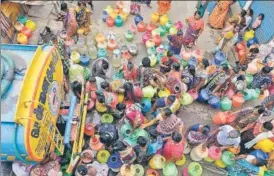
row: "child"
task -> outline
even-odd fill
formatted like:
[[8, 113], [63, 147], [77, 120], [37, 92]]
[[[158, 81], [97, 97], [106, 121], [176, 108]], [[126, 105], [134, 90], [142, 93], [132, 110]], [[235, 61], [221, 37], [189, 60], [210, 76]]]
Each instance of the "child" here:
[[252, 25], [252, 28], [254, 31], [259, 28], [261, 24], [264, 19], [264, 14], [262, 13], [258, 15], [258, 16]]

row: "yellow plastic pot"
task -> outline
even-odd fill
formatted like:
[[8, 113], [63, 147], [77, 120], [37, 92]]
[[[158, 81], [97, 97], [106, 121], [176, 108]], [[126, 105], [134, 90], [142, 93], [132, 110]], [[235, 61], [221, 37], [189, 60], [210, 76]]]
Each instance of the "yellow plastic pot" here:
[[34, 31], [36, 28], [36, 24], [31, 20], [27, 20], [27, 21], [25, 25], [26, 27], [32, 31]]
[[161, 97], [168, 97], [170, 95], [170, 91], [166, 88], [163, 89], [158, 92], [158, 96]]
[[96, 157], [98, 162], [103, 164], [107, 162], [107, 161], [110, 156], [110, 152], [106, 150], [100, 150], [97, 154], [97, 156]]
[[149, 162], [149, 166], [153, 169], [162, 169], [164, 166], [166, 161], [165, 157], [161, 156], [163, 155], [157, 154], [155, 155], [151, 158]]
[[260, 167], [260, 169], [258, 175], [259, 176], [264, 176], [264, 172], [267, 170], [266, 166], [264, 166]]
[[167, 14], [165, 14], [161, 16], [160, 19], [160, 25], [164, 25], [168, 22], [169, 18], [168, 18]]
[[174, 163], [178, 166], [181, 166], [185, 164], [186, 160], [186, 159], [185, 155], [183, 155], [181, 160], [176, 161], [176, 163]]
[[211, 157], [207, 157], [203, 159], [204, 161], [209, 162], [214, 162], [216, 160], [209, 158]]
[[22, 33], [18, 33], [17, 36], [17, 42], [21, 44], [27, 44], [28, 43], [28, 39], [26, 35]]
[[118, 15], [116, 11], [113, 11], [109, 13], [109, 15], [112, 19], [116, 19], [117, 15]]
[[124, 95], [122, 94], [118, 94], [118, 102], [121, 103], [124, 101]]
[[214, 164], [218, 167], [221, 168], [225, 168], [226, 167], [225, 163], [221, 160], [215, 160]]
[[143, 88], [142, 87], [143, 97], [148, 98], [152, 98], [156, 92], [154, 88], [153, 87], [149, 85], [150, 86], [147, 86]]
[[103, 104], [102, 104], [97, 101], [96, 102], [96, 106], [95, 104], [96, 108], [97, 111], [102, 113], [107, 111], [107, 107]]
[[73, 51], [72, 50], [71, 55], [70, 57], [74, 64], [75, 63], [80, 63], [80, 55], [77, 51]]
[[114, 11], [112, 7], [109, 5], [108, 5], [105, 10], [109, 15], [112, 11]]
[[151, 14], [151, 22], [153, 23], [157, 23], [159, 19], [159, 13], [155, 12]]

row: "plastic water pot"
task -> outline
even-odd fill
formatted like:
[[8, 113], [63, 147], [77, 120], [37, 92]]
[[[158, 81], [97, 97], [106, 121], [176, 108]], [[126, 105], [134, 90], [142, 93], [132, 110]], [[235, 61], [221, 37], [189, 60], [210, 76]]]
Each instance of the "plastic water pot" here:
[[209, 149], [209, 157], [214, 160], [216, 160], [220, 159], [222, 155], [222, 151], [221, 148], [215, 146], [211, 146]]
[[245, 76], [246, 81], [247, 85], [247, 86], [251, 84], [253, 80], [253, 76], [252, 75], [247, 73]]
[[136, 26], [139, 22], [143, 21], [143, 17], [139, 14], [138, 14], [136, 16], [135, 14], [134, 20]]
[[182, 96], [181, 100], [181, 104], [184, 105], [189, 105], [193, 103], [193, 99], [191, 95], [189, 93], [185, 92]]
[[146, 113], [150, 111], [152, 106], [151, 101], [149, 98], [143, 98], [141, 104], [141, 109], [143, 113]]
[[34, 31], [36, 28], [36, 24], [31, 20], [27, 20], [25, 26], [32, 31]]
[[168, 21], [169, 19], [167, 15], [165, 14], [161, 16], [160, 19], [160, 25], [165, 25]]
[[188, 65], [192, 65], [192, 66], [196, 67], [198, 63], [197, 59], [195, 57], [191, 57], [188, 61]]
[[225, 53], [221, 51], [220, 51], [216, 52], [216, 54], [214, 56], [214, 62], [216, 65], [220, 65], [226, 58]]
[[138, 32], [145, 32], [146, 28], [146, 26], [144, 22], [142, 21], [138, 23], [137, 28]]
[[146, 30], [149, 34], [150, 33], [156, 28], [155, 25], [150, 23], [150, 24], [147, 25]]
[[221, 158], [225, 165], [233, 165], [235, 162], [234, 157], [235, 159], [235, 155], [232, 153], [228, 151], [225, 151], [225, 153], [224, 151], [221, 157]]
[[201, 102], [205, 102], [209, 100], [209, 91], [207, 89], [203, 89], [199, 92], [198, 101]]
[[227, 120], [227, 113], [225, 112], [220, 112], [222, 111], [218, 112], [214, 115], [212, 119], [214, 124], [219, 125], [221, 125], [226, 124]]
[[150, 34], [147, 32], [145, 32], [142, 36], [142, 42], [145, 43], [146, 43], [146, 41], [152, 38], [151, 34]]
[[196, 162], [191, 162], [188, 167], [188, 174], [191, 176], [201, 176], [203, 172], [202, 166], [198, 163]]
[[208, 104], [212, 106], [210, 107], [213, 107], [215, 109], [219, 109], [220, 107], [220, 98], [216, 96], [211, 96], [209, 100], [208, 99]]
[[115, 24], [117, 27], [121, 27], [123, 24], [123, 20], [121, 16], [119, 15], [118, 15], [115, 20]]
[[174, 163], [170, 162], [168, 162], [163, 168], [163, 175], [166, 176], [177, 176], [178, 175], [178, 171], [176, 165]]
[[107, 11], [103, 11], [102, 19], [104, 23], [105, 21], [106, 23], [106, 20], [108, 16], [108, 15]]
[[28, 42], [28, 38], [25, 34], [21, 33], [18, 33], [17, 36], [17, 42], [20, 44], [27, 44]]
[[237, 93], [237, 94], [233, 96], [232, 101], [232, 103], [233, 107], [237, 108], [242, 106], [245, 100], [242, 94], [241, 93]]
[[150, 159], [149, 164], [150, 168], [155, 169], [162, 169], [164, 167], [166, 159], [161, 155], [157, 154], [155, 155]]
[[17, 21], [18, 21], [23, 24], [25, 24], [27, 21], [28, 20], [26, 16], [21, 15], [21, 16], [18, 17]]
[[115, 23], [114, 19], [109, 16], [108, 16], [106, 20], [106, 23], [108, 27], [113, 27]]
[[227, 97], [223, 97], [220, 103], [221, 105], [222, 110], [226, 111], [231, 109], [232, 107], [232, 101]]
[[102, 48], [100, 48], [99, 47], [98, 52], [97, 54], [98, 58], [105, 57], [107, 56], [107, 52], [106, 49]]
[[129, 30], [125, 33], [125, 37], [128, 42], [131, 42], [133, 40], [134, 36], [134, 34]]
[[159, 13], [155, 12], [151, 14], [151, 22], [153, 23], [157, 23], [159, 19]]

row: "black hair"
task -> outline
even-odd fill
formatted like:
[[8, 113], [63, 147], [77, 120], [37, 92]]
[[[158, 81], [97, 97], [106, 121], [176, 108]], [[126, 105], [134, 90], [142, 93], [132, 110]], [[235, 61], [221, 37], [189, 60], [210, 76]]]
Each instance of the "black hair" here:
[[158, 137], [158, 133], [156, 129], [157, 128], [149, 128], [148, 132], [149, 132], [151, 138], [157, 138]]
[[77, 95], [77, 93], [81, 94], [82, 90], [82, 84], [78, 81], [74, 81], [72, 84], [72, 90], [75, 95]]
[[127, 96], [127, 92], [129, 92], [133, 101], [136, 102], [137, 101], [134, 94], [134, 88], [132, 83], [130, 82], [126, 82], [124, 85], [125, 92], [125, 96]]
[[171, 108], [165, 108], [164, 111], [165, 115], [169, 117], [172, 113], [173, 112], [169, 109]]
[[204, 125], [202, 128], [202, 134], [206, 135], [209, 134], [210, 130], [210, 126], [208, 125]]
[[248, 67], [246, 66], [248, 65], [242, 65], [241, 68], [242, 71], [246, 71]]
[[255, 54], [259, 53], [259, 49], [257, 48], [253, 48], [249, 50], [251, 51], [250, 52]]
[[199, 12], [200, 11], [195, 11], [194, 14], [194, 16], [198, 14], [201, 18], [201, 16]]
[[130, 60], [127, 65], [127, 68], [131, 70], [132, 69], [134, 68], [134, 65]]
[[241, 75], [237, 77], [237, 80], [241, 80], [244, 81], [245, 80], [245, 76], [243, 75]]
[[208, 59], [204, 58], [202, 59], [202, 63], [206, 69], [209, 65], [210, 65]]
[[174, 56], [172, 55], [174, 54], [172, 50], [168, 50], [167, 54], [167, 58], [168, 57]]
[[172, 140], [177, 143], [181, 142], [182, 138], [182, 135], [178, 132], [173, 132], [172, 135]]
[[105, 103], [105, 99], [104, 95], [102, 95], [100, 94], [99, 96], [97, 95], [98, 102], [101, 103]]
[[173, 64], [173, 69], [176, 71], [180, 71], [180, 64], [176, 62]]
[[270, 73], [273, 69], [274, 68], [266, 66], [262, 68], [262, 72], [266, 74]]
[[173, 103], [176, 99], [177, 98], [173, 95], [170, 95], [166, 98]]
[[194, 76], [195, 76], [195, 67], [193, 65], [189, 65], [188, 69], [190, 74]]
[[113, 146], [112, 145], [114, 151], [121, 151], [126, 149], [127, 147], [122, 141], [118, 141], [114, 143]]
[[273, 128], [273, 124], [270, 122], [264, 122], [263, 124], [263, 128], [269, 131], [271, 131]]
[[68, 3], [62, 3], [61, 6], [61, 11], [66, 11], [68, 9], [67, 4]]
[[102, 132], [100, 135], [99, 139], [101, 143], [106, 144], [110, 144], [108, 143], [112, 142], [112, 138], [110, 134], [106, 132]]
[[88, 81], [92, 82], [96, 82], [96, 78], [92, 76], [89, 76], [89, 77]]
[[262, 13], [261, 13], [257, 16], [261, 16], [263, 18], [260, 20], [264, 20], [265, 15]]
[[110, 86], [109, 82], [105, 81], [100, 83], [100, 87], [103, 89], [109, 88]]
[[258, 107], [258, 113], [261, 114], [265, 112], [265, 108], [264, 107], [260, 107], [259, 109]]
[[241, 13], [241, 17], [245, 17], [247, 13], [246, 10], [242, 10]]
[[106, 70], [109, 68], [109, 63], [107, 61], [103, 60], [102, 63], [102, 68]]
[[142, 59], [142, 63], [143, 67], [150, 67], [150, 65], [151, 63], [149, 58], [147, 57], [145, 57]]
[[137, 144], [141, 146], [141, 147], [145, 147], [147, 144], [147, 139], [145, 137], [141, 136], [140, 135], [137, 139]]
[[120, 111], [121, 111], [126, 109], [126, 105], [122, 103], [119, 103], [116, 105], [116, 109]]
[[249, 11], [249, 12], [252, 17], [254, 13], [253, 9], [250, 8]]
[[263, 166], [267, 164], [267, 161], [257, 157], [256, 160], [256, 166], [260, 166], [259, 167]]
[[81, 175], [86, 175], [88, 172], [88, 170], [86, 166], [82, 164], [80, 165], [78, 165], [76, 171], [77, 169], [77, 172]]
[[228, 71], [229, 69], [229, 68], [227, 64], [223, 64], [222, 67], [224, 71]]

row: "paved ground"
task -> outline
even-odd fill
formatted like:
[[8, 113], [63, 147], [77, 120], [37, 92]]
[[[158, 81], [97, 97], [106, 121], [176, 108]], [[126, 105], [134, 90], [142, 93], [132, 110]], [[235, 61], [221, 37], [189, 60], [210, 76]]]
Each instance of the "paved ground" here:
[[[43, 29], [45, 26], [49, 26], [55, 32], [62, 29], [62, 23], [54, 21], [55, 16], [49, 13], [52, 11], [53, 7], [52, 5], [43, 6], [35, 7], [31, 8], [29, 14], [37, 17], [29, 17], [36, 22], [38, 28], [33, 35], [30, 41], [30, 44], [37, 44], [39, 32], [39, 29]], [[93, 26], [92, 25], [94, 35], [97, 31], [106, 34], [111, 30], [115, 32], [118, 36], [122, 36], [125, 31], [128, 30], [130, 25], [134, 23], [133, 16], [130, 16], [123, 26], [120, 28], [115, 27], [109, 28], [102, 22], [101, 17], [103, 9], [108, 5], [114, 5], [117, 1], [94, 1], [94, 11], [92, 16]], [[211, 118], [216, 111], [208, 106], [197, 103], [194, 103], [188, 107], [184, 107], [182, 111], [179, 115], [180, 118], [182, 118], [186, 126], [189, 126], [196, 123], [210, 124], [212, 123]], [[195, 10], [195, 1], [173, 1], [169, 17], [174, 23], [179, 20], [183, 21], [189, 16], [193, 14]], [[200, 48], [203, 53], [206, 53], [207, 58], [211, 56], [207, 52], [212, 51], [215, 47], [214, 41], [217, 35], [215, 31], [206, 26], [204, 31], [198, 40], [196, 48]], [[139, 51], [139, 55], [132, 59], [137, 65], [140, 61], [146, 54], [145, 46], [141, 43], [141, 35], [140, 33], [135, 36], [134, 42], [138, 45]], [[152, 10], [143, 5], [141, 10], [141, 14], [144, 18], [144, 22], [149, 22], [151, 13], [156, 11], [157, 6], [155, 1], [152, 1]], [[235, 12], [239, 11], [239, 7], [235, 5], [231, 10]], [[214, 174], [206, 171], [203, 174], [203, 176], [211, 176]], [[234, 61], [233, 55], [229, 52], [229, 59]], [[257, 102], [248, 102], [249, 105], [252, 105]], [[66, 2], [70, 5], [75, 5], [75, 3]], [[204, 18], [207, 20], [208, 14], [206, 14]]]

